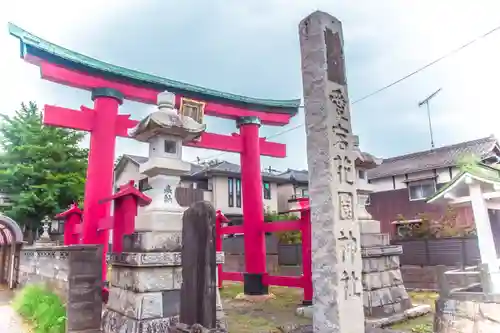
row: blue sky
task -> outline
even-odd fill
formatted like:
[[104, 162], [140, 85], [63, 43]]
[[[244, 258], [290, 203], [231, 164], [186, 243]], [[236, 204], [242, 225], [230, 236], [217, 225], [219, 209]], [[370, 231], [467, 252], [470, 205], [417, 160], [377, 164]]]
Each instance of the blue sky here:
[[[500, 2], [486, 0], [478, 2], [455, 0], [409, 2], [396, 0], [390, 1], [279, 0], [221, 1], [110, 0], [106, 1], [89, 0], [79, 1], [25, 1], [18, 5], [0, 5], [0, 71], [4, 84], [0, 112], [8, 114], [17, 108], [21, 101], [36, 100], [40, 105], [49, 104], [77, 108], [82, 104], [92, 106], [89, 93], [43, 81], [39, 77], [38, 69], [20, 60], [17, 40], [7, 34], [7, 22], [12, 22], [33, 33], [50, 41], [104, 61], [190, 83], [248, 96], [281, 99], [300, 98], [302, 94], [298, 32], [298, 21], [318, 8], [343, 20], [350, 99], [355, 100], [397, 79], [500, 24]], [[416, 104], [439, 87], [444, 90], [431, 102], [435, 141], [438, 146], [495, 134], [500, 138], [500, 116], [497, 79], [500, 75], [500, 31], [457, 54], [394, 87], [352, 106], [354, 132], [359, 135], [362, 149], [383, 158], [430, 148], [426, 112]], [[306, 168], [305, 133], [302, 127], [272, 139], [288, 145], [288, 157], [284, 159], [262, 158], [262, 167], [287, 168]], [[119, 139], [116, 155], [126, 153], [146, 155], [147, 145], [127, 139]], [[228, 134], [236, 130], [233, 121], [207, 117], [208, 131]], [[131, 113], [133, 118], [139, 119], [151, 111], [151, 106], [126, 101], [120, 113]], [[186, 148], [184, 154], [187, 161], [218, 155], [218, 152]], [[261, 131], [263, 136], [270, 136], [287, 128], [264, 126]], [[238, 162], [239, 156], [225, 153], [217, 158]], [[301, 112], [288, 126], [292, 127], [304, 122]]]

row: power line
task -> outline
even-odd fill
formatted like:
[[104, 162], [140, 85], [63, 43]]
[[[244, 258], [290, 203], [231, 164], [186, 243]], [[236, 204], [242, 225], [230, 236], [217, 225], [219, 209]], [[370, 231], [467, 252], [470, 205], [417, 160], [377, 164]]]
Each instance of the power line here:
[[[498, 26], [483, 34], [464, 44], [459, 47], [452, 50], [440, 57], [432, 61], [397, 80], [382, 87], [352, 102], [351, 104], [355, 104], [365, 100], [390, 88], [396, 85], [428, 68], [453, 55], [461, 51], [471, 45], [495, 32], [500, 30], [500, 26]], [[274, 138], [297, 129], [305, 125], [305, 122], [295, 126], [276, 133], [265, 138], [267, 139]], [[200, 159], [204, 161], [218, 157], [229, 152], [223, 152], [207, 158]], [[304, 104], [298, 107], [300, 108], [304, 108]]]

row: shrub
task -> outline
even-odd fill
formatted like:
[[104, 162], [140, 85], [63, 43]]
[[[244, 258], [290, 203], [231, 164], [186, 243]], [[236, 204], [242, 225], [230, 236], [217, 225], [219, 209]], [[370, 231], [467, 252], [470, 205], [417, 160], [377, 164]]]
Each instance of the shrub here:
[[[278, 238], [278, 242], [281, 244], [301, 244], [302, 242], [301, 235], [301, 231], [288, 231], [284, 232], [277, 232], [276, 234]], [[297, 215], [289, 213], [282, 214], [278, 214], [278, 213], [267, 208], [264, 213], [265, 222], [298, 220], [299, 218]]]
[[58, 296], [40, 285], [28, 285], [15, 296], [13, 303], [13, 307], [24, 319], [29, 321], [33, 324], [35, 333], [64, 333], [66, 324], [66, 310], [64, 305]]

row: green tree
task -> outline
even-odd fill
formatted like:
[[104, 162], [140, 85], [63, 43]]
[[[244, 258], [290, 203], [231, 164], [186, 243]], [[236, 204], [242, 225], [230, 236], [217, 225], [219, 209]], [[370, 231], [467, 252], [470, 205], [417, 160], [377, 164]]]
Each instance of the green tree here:
[[84, 137], [84, 133], [72, 130], [42, 125], [42, 113], [34, 102], [29, 102], [26, 106], [23, 102], [20, 109], [12, 116], [2, 115], [0, 119], [0, 147], [2, 151], [0, 158], [0, 190], [9, 195], [13, 205], [2, 208], [3, 213], [12, 218], [21, 225], [25, 225], [27, 230], [35, 230], [39, 228], [41, 220], [46, 216], [52, 217], [66, 208], [74, 201], [81, 201], [83, 196], [86, 171], [88, 150], [78, 146]]

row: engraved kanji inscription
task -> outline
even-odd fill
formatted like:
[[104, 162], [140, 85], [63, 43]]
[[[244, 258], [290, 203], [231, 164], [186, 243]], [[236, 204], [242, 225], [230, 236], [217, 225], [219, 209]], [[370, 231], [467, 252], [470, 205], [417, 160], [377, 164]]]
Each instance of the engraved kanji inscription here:
[[341, 120], [336, 122], [336, 124], [332, 126], [332, 130], [335, 136], [335, 140], [334, 145], [335, 146], [341, 150], [347, 150], [349, 146], [348, 138], [349, 132], [347, 125], [345, 125], [343, 120]]
[[361, 296], [362, 286], [360, 288], [359, 283], [360, 285], [359, 277], [357, 277], [355, 271], [352, 271], [351, 273], [352, 291], [352, 295], [357, 297]]
[[172, 189], [170, 185], [167, 185], [164, 190], [164, 202], [167, 203], [172, 203]]
[[344, 286], [344, 299], [347, 300], [349, 296], [349, 283], [350, 277], [348, 273], [344, 270], [341, 276], [340, 281], [343, 282]]
[[347, 101], [343, 93], [342, 93], [341, 89], [334, 89], [329, 95], [329, 99], [334, 105], [335, 106], [337, 115], [339, 120], [349, 121], [348, 115], [347, 112]]
[[349, 183], [347, 184], [352, 185], [354, 184], [353, 173], [353, 163], [351, 159], [347, 156], [342, 156], [338, 155], [333, 159], [336, 163], [337, 169], [337, 173], [339, 177], [339, 181], [342, 182]]
[[350, 275], [346, 270], [344, 270], [341, 275], [340, 280], [343, 284], [344, 294], [344, 300], [348, 300], [350, 296], [361, 297], [362, 287], [363, 286], [359, 287], [360, 281], [359, 277], [357, 277], [355, 271], [352, 271]]
[[352, 193], [344, 192], [339, 192], [338, 197], [339, 195], [339, 216], [341, 220], [352, 220], [353, 218], [353, 197]]
[[350, 229], [347, 236], [343, 230], [340, 231], [340, 237], [337, 239], [342, 242], [341, 249], [341, 258], [343, 263], [345, 263], [347, 259], [350, 259], [351, 263], [354, 263], [355, 261], [356, 254], [359, 249], [358, 242], [356, 237], [354, 237], [353, 233]]

